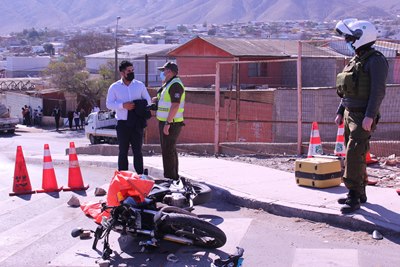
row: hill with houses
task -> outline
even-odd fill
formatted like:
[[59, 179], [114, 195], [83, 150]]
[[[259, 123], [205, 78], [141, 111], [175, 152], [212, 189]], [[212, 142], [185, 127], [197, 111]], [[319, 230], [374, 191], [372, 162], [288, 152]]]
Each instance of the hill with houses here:
[[145, 0], [117, 0], [113, 1], [105, 0], [32, 0], [28, 1], [22, 0], [2, 0], [0, 26], [0, 34], [6, 34], [32, 28], [41, 29], [43, 28], [65, 30], [76, 28], [82, 29], [89, 28], [109, 27], [114, 28], [117, 16], [121, 17], [119, 26], [127, 28], [147, 27], [159, 25], [174, 26], [181, 24], [192, 24], [213, 23], [220, 24], [233, 22], [300, 20], [327, 21], [349, 17], [355, 17], [363, 19], [398, 19], [400, 15], [400, 2], [396, 0], [383, 0], [379, 1], [369, 0], [273, 0], [225, 0], [221, 1], [203, 0], [193, 0], [189, 1], [173, 0], [162, 1], [158, 0], [151, 1]]

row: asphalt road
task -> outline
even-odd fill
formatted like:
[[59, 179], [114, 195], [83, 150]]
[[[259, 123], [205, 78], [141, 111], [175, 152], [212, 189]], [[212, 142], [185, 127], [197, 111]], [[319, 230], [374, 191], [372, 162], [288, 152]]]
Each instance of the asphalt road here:
[[[219, 257], [225, 258], [239, 246], [245, 249], [243, 266], [387, 266], [398, 266], [400, 262], [397, 251], [400, 239], [397, 235], [379, 240], [375, 240], [366, 232], [355, 232], [320, 223], [316, 223], [296, 218], [288, 218], [276, 216], [260, 211], [243, 208], [227, 203], [220, 199], [213, 199], [208, 205], [196, 207], [195, 213], [217, 225], [227, 234], [227, 243], [224, 247], [214, 250], [208, 250], [162, 242], [160, 247], [152, 251], [142, 251], [138, 244], [140, 240], [121, 236], [115, 233], [110, 236], [111, 245], [115, 252], [112, 263], [117, 266], [210, 266], [213, 260]], [[0, 266], [39, 266], [99, 266], [100, 255], [98, 251], [92, 250], [92, 239], [84, 240], [71, 238], [70, 231], [76, 227], [95, 229], [96, 225], [91, 219], [87, 218], [79, 208], [71, 208], [66, 204], [73, 194], [82, 201], [98, 201], [103, 198], [94, 196], [94, 188], [99, 187], [106, 189], [115, 170], [87, 165], [81, 168], [85, 184], [90, 184], [90, 189], [83, 193], [65, 192], [48, 194], [44, 193], [31, 195], [10, 197], [13, 179], [15, 150], [17, 145], [22, 145], [25, 155], [43, 155], [43, 143], [49, 143], [52, 154], [64, 154], [71, 140], [80, 145], [88, 143], [81, 132], [51, 132], [39, 131], [21, 132], [14, 136], [0, 136], [0, 219]], [[42, 165], [27, 163], [28, 171], [33, 189], [41, 188]], [[58, 185], [65, 186], [68, 180], [68, 167], [64, 164], [54, 164]], [[169, 254], [174, 254], [179, 262], [172, 262], [167, 259]]]

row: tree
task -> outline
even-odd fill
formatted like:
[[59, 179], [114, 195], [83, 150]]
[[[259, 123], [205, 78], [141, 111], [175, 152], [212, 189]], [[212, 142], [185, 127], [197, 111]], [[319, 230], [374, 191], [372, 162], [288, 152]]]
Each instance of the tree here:
[[50, 55], [54, 55], [55, 54], [55, 50], [53, 44], [49, 43], [45, 43], [43, 46], [44, 51]]
[[207, 34], [210, 36], [215, 36], [217, 32], [217, 31], [216, 27], [212, 27], [214, 28], [209, 29]]
[[100, 52], [114, 48], [115, 44], [115, 39], [110, 35], [106, 35], [94, 32], [90, 32], [83, 34], [78, 34], [74, 36], [66, 42], [66, 46], [64, 50], [67, 53], [71, 53], [75, 55], [79, 58], [82, 58], [87, 55]]
[[188, 32], [188, 28], [187, 27], [183, 25], [179, 25], [177, 28], [178, 31], [183, 33]]
[[[84, 68], [84, 60], [77, 57], [74, 55], [70, 54], [59, 61], [54, 61], [50, 63], [47, 69], [43, 72], [43, 76], [49, 77], [51, 83], [59, 89], [77, 94], [78, 98], [81, 102], [88, 103], [92, 106], [95, 106], [100, 99], [105, 96], [108, 88], [112, 82], [113, 72], [113, 66], [110, 62], [109, 66], [102, 66], [101, 71], [101, 78], [91, 78], [89, 73]], [[80, 102], [77, 106], [82, 106]]]

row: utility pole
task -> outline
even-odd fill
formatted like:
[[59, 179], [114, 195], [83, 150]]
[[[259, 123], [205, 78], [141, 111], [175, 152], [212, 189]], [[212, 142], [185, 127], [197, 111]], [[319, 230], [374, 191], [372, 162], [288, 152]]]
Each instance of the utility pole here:
[[118, 22], [121, 17], [119, 16], [117, 16], [116, 21], [115, 38], [115, 81], [119, 79], [118, 61]]

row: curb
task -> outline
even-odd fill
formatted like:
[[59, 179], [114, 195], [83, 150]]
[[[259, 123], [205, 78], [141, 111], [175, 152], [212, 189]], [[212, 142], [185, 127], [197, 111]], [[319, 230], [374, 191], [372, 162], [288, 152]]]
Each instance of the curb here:
[[[385, 227], [385, 221], [380, 225], [354, 217], [357, 214], [347, 215], [343, 215], [338, 211], [330, 209], [318, 207], [313, 207], [306, 209], [307, 206], [277, 200], [267, 199], [254, 199], [251, 195], [219, 185], [208, 182], [198, 177], [194, 177], [182, 172], [182, 177], [191, 180], [207, 184], [213, 191], [213, 199], [217, 199], [225, 201], [231, 204], [251, 209], [260, 209], [274, 215], [285, 217], [296, 217], [315, 222], [324, 223], [337, 227], [358, 231], [363, 231], [371, 233], [376, 229], [387, 236], [398, 232], [389, 227]], [[79, 160], [80, 167], [103, 167], [117, 169], [117, 163], [114, 162], [90, 161]], [[145, 166], [149, 171], [150, 176], [159, 177], [163, 177], [163, 170], [153, 166]], [[26, 161], [32, 164], [42, 164], [42, 158], [26, 157]], [[67, 165], [70, 160], [53, 159], [53, 164], [58, 165]]]

